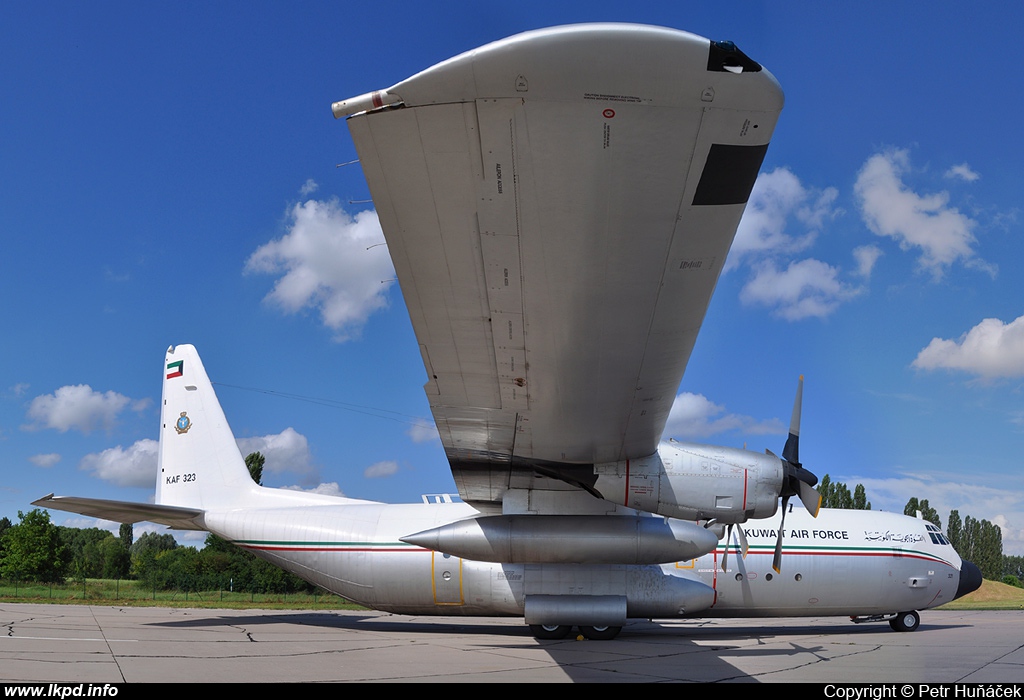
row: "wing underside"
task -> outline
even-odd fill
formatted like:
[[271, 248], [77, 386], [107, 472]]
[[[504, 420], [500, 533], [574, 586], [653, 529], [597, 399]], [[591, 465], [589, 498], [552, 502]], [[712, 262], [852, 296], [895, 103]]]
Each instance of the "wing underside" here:
[[532, 479], [539, 473], [584, 489], [596, 463], [643, 457], [655, 450], [783, 101], [776, 82], [766, 71], [730, 72], [710, 68], [709, 41], [671, 30], [601, 25], [526, 34], [448, 61], [387, 90], [402, 103], [351, 117], [349, 123], [389, 247], [427, 371], [426, 394], [463, 499], [498, 502], [519, 476]]

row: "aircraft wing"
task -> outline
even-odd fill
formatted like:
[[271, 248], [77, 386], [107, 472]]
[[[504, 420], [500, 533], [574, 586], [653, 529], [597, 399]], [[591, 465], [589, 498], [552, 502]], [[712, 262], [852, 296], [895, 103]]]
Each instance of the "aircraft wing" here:
[[498, 502], [519, 476], [547, 475], [586, 489], [593, 480], [593, 464], [648, 456], [655, 450], [783, 103], [776, 79], [729, 43], [717, 43], [675, 30], [632, 25], [603, 24], [562, 27], [514, 36], [443, 62], [388, 89], [334, 105], [336, 117], [346, 115], [395, 266], [427, 371], [426, 393], [462, 499], [472, 502]]
[[205, 530], [200, 520], [205, 511], [190, 508], [109, 500], [49, 495], [32, 502], [32, 506], [65, 511], [122, 523], [132, 523], [145, 521], [163, 524], [173, 529], [190, 530]]

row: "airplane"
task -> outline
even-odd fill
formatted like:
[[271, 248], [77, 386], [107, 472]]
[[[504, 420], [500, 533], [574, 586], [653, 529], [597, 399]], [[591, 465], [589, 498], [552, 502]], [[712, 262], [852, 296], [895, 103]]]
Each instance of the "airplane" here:
[[774, 77], [730, 42], [713, 42], [675, 29], [595, 23], [528, 32], [454, 57], [393, 86], [331, 105], [336, 118], [347, 117], [419, 344], [427, 376], [425, 390], [461, 498], [398, 505], [259, 487], [250, 478], [199, 355], [192, 345], [170, 346], [164, 358], [157, 487], [154, 505], [48, 495], [33, 504], [123, 522], [149, 521], [216, 534], [315, 584], [368, 607], [406, 614], [522, 616], [537, 638], [561, 638], [577, 627], [589, 639], [613, 639], [631, 617], [849, 615], [858, 621], [889, 620], [894, 630], [916, 629], [920, 611], [962, 596], [981, 585], [978, 567], [963, 561], [931, 523], [901, 515], [820, 509], [815, 477], [799, 461], [800, 386], [783, 455], [661, 440], [669, 411], [782, 107], [783, 95]]
[[445, 497], [413, 504], [392, 504], [258, 486], [250, 476], [201, 359], [193, 345], [170, 346], [165, 357], [155, 504], [47, 495], [32, 505], [123, 522], [152, 521], [177, 529], [209, 531], [321, 587], [371, 608], [409, 615], [524, 616], [538, 639], [562, 639], [575, 625], [587, 639], [614, 639], [629, 618], [850, 616], [856, 621], [889, 620], [894, 630], [911, 631], [919, 627], [919, 610], [944, 604], [980, 587], [979, 568], [961, 560], [938, 527], [922, 519], [886, 512], [821, 509], [816, 520], [799, 508], [790, 513], [783, 552], [791, 563], [784, 576], [773, 564], [783, 514], [737, 530], [721, 543], [725, 529], [631, 510], [591, 496], [591, 515], [484, 515], [472, 505]]

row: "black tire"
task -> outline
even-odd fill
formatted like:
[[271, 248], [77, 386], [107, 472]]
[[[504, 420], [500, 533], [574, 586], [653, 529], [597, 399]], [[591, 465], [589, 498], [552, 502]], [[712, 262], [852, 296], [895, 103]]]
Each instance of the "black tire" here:
[[580, 631], [588, 640], [611, 640], [618, 636], [622, 628], [619, 626], [580, 626]]
[[892, 629], [899, 632], [911, 632], [916, 630], [920, 623], [920, 614], [915, 611], [905, 611], [897, 614], [895, 618], [891, 619], [889, 623]]
[[529, 625], [531, 632], [537, 639], [546, 640], [555, 640], [565, 638], [573, 628], [569, 625]]

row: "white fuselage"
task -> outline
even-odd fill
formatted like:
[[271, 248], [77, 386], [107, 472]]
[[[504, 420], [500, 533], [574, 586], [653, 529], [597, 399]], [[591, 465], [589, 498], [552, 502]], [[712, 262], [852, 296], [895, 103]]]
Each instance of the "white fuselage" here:
[[[548, 595], [625, 595], [629, 617], [869, 615], [930, 608], [952, 600], [957, 591], [961, 561], [950, 545], [933, 542], [923, 520], [881, 512], [823, 510], [816, 520], [796, 508], [786, 516], [782, 573], [771, 570], [779, 517], [745, 524], [750, 553], [742, 559], [734, 539], [724, 572], [721, 565], [725, 544], [705, 556], [690, 561], [648, 566], [601, 564], [504, 564], [472, 561], [403, 543], [399, 538], [478, 514], [462, 502], [401, 505], [355, 502], [337, 505], [311, 505], [305, 508], [262, 508], [205, 513], [205, 525], [213, 532], [326, 589], [371, 608], [410, 614], [475, 615], [524, 615], [526, 597], [534, 593]], [[707, 585], [714, 593], [700, 595]]]

